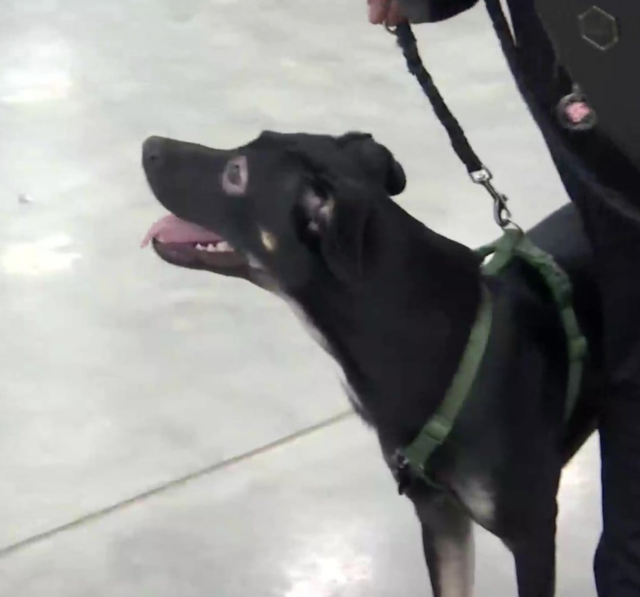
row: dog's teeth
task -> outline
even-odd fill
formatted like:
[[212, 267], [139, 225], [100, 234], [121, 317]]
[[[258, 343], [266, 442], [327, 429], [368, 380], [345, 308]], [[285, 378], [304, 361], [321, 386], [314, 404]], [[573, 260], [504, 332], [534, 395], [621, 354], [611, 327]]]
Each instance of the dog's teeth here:
[[206, 248], [206, 251], [209, 252], [214, 252], [216, 251], [216, 247], [215, 244], [211, 243], [209, 243]]
[[201, 251], [206, 250], [206, 248], [202, 245], [199, 243], [197, 243], [195, 249]]
[[217, 246], [217, 250], [220, 251], [225, 252], [232, 251], [232, 247], [230, 245], [227, 241], [221, 241]]

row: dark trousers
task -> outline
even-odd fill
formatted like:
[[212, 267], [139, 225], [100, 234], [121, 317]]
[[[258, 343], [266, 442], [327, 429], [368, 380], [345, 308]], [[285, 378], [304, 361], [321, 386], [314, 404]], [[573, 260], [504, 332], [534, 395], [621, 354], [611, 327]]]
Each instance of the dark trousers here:
[[[605, 351], [610, 379], [606, 408], [600, 429], [601, 441], [604, 530], [595, 559], [596, 581], [600, 597], [623, 597], [640, 596], [640, 265], [640, 195], [636, 201], [628, 198], [596, 201], [582, 193], [576, 198], [595, 250], [604, 310], [605, 336]], [[571, 183], [568, 187], [576, 194]]]
[[594, 249], [603, 304], [605, 337], [605, 352], [610, 380], [603, 419], [600, 428], [601, 443], [604, 529], [595, 558], [596, 583], [600, 597], [640, 597], [640, 193], [636, 199], [612, 193], [605, 196], [584, 185], [569, 171], [566, 165], [559, 162], [558, 167], [570, 195], [579, 208]]

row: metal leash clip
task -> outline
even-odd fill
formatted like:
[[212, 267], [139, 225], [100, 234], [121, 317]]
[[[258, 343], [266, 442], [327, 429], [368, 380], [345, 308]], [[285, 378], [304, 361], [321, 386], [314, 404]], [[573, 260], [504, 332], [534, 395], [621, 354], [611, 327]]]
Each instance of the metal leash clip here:
[[473, 182], [484, 187], [493, 199], [494, 205], [494, 219], [499, 226], [504, 229], [513, 223], [511, 211], [508, 207], [508, 197], [500, 192], [493, 186], [492, 181], [493, 177], [490, 171], [485, 167], [481, 168], [483, 169], [469, 173]]

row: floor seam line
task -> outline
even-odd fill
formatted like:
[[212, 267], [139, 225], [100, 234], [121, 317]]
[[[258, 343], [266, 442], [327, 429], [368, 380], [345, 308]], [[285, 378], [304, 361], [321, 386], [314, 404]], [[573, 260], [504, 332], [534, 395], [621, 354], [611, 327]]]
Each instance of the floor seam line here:
[[18, 551], [62, 533], [67, 532], [93, 522], [142, 502], [148, 499], [186, 485], [191, 482], [247, 461], [326, 429], [351, 417], [355, 414], [353, 410], [349, 409], [313, 425], [249, 451], [197, 470], [157, 486], [131, 497], [87, 514], [51, 529], [24, 539], [0, 549], [0, 559], [8, 556]]

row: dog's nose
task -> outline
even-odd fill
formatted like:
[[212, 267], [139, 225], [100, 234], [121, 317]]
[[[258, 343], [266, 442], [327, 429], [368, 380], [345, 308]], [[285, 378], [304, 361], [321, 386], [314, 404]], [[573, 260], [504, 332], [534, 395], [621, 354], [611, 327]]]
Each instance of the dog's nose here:
[[145, 165], [158, 165], [161, 160], [163, 151], [164, 139], [157, 136], [151, 136], [144, 141], [143, 146], [143, 161]]

